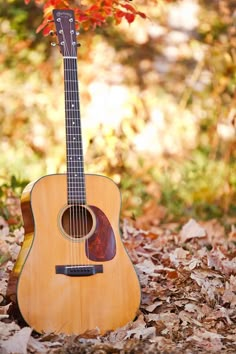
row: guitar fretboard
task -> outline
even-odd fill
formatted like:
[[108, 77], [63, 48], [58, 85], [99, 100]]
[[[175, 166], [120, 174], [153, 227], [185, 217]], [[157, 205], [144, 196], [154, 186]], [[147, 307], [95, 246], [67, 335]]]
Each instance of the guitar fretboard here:
[[86, 204], [86, 195], [84, 171], [83, 151], [81, 129], [80, 111], [77, 66], [77, 57], [64, 57], [64, 76], [65, 98], [66, 135], [67, 168], [67, 190], [68, 204]]

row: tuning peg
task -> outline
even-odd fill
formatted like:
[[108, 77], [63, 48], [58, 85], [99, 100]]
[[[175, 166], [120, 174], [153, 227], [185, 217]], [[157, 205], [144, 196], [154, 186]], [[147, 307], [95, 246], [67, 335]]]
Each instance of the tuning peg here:
[[53, 36], [57, 33], [55, 31], [51, 30], [50, 30], [49, 34], [52, 36]]
[[55, 47], [55, 46], [59, 45], [55, 42], [51, 42], [51, 46]]
[[81, 47], [81, 44], [79, 43], [75, 44], [78, 46], [76, 47]]
[[76, 36], [79, 36], [80, 34], [80, 32], [78, 31], [76, 31]]

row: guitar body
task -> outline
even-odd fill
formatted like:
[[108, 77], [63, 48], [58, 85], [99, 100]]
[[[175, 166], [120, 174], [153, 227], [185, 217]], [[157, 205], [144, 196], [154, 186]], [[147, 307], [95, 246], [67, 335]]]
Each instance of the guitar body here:
[[[115, 329], [134, 319], [140, 303], [140, 287], [136, 273], [120, 239], [119, 230], [120, 194], [118, 189], [114, 182], [106, 177], [95, 175], [85, 175], [87, 203], [89, 209], [78, 208], [68, 209], [67, 200], [67, 176], [63, 174], [56, 174], [43, 177], [33, 184], [32, 188], [26, 190], [22, 198], [22, 211], [26, 231], [26, 235], [20, 255], [16, 264], [16, 272], [20, 272], [17, 285], [17, 300], [20, 311], [25, 321], [38, 332], [48, 332], [72, 334], [77, 334], [97, 328], [103, 334], [107, 331]], [[72, 220], [87, 219], [89, 224], [81, 237], [77, 237], [77, 232], [69, 231], [68, 224], [72, 214]], [[91, 275], [91, 267], [94, 267]]]

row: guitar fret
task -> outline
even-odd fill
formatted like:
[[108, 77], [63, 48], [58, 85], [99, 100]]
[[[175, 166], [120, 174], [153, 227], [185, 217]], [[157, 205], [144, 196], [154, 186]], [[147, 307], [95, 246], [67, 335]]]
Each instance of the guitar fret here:
[[[69, 185], [67, 189], [70, 190], [74, 190], [76, 186], [77, 185], [80, 183], [75, 183], [73, 184], [70, 185], [70, 187]], [[85, 186], [84, 188], [83, 183], [82, 180], [80, 184], [83, 186], [81, 189], [85, 190]], [[72, 183], [72, 181], [69, 182], [71, 182]], [[73, 187], [74, 185], [74, 189]], [[75, 182], [74, 180], [73, 183], [74, 181]]]
[[[78, 191], [76, 189], [72, 191], [70, 190], [69, 189], [68, 194], [70, 194], [70, 192]], [[84, 190], [82, 192], [85, 196], [85, 190]]]
[[83, 184], [84, 181], [81, 180], [81, 183], [74, 183], [79, 181], [75, 180], [77, 181], [73, 180], [75, 181], [70, 181], [72, 184], [68, 186], [68, 190], [72, 190], [72, 189], [76, 188], [76, 186], [80, 184], [82, 186], [81, 189], [85, 190], [85, 188]]
[[74, 186], [69, 186], [67, 189], [68, 192], [75, 191], [81, 191], [82, 193], [84, 192], [85, 194], [86, 190], [84, 187], [84, 186], [79, 187], [79, 186], [78, 184], [74, 184]]
[[85, 188], [83, 186], [81, 187], [78, 185], [76, 186], [73, 187], [73, 186], [68, 187], [68, 190], [73, 190], [77, 189], [85, 191]]
[[72, 128], [76, 127], [78, 130], [78, 126], [74, 125], [77, 123], [75, 123], [72, 125], [67, 124], [67, 128]]
[[66, 111], [69, 112], [77, 112], [75, 113], [79, 112], [78, 109], [74, 108], [75, 109], [69, 108], [67, 108]]
[[67, 154], [67, 157], [74, 157], [75, 156], [79, 159], [83, 157], [83, 155], [75, 154]]
[[70, 171], [68, 172], [73, 172], [71, 173], [76, 172], [78, 171], [79, 173], [81, 170], [85, 170], [83, 168], [78, 166], [79, 167], [76, 167], [72, 166], [74, 167], [69, 166]]
[[[77, 131], [73, 132], [72, 133], [67, 131], [66, 134], [68, 138], [73, 137], [71, 136], [76, 136], [80, 137], [83, 135], [81, 133]], [[70, 127], [66, 127], [68, 128]], [[68, 130], [70, 129], [66, 129]]]
[[[68, 193], [69, 197], [71, 197], [73, 199], [78, 198], [82, 198], [80, 197], [84, 198], [86, 194], [85, 191], [80, 192], [82, 191], [72, 190], [74, 191], [69, 191]], [[73, 192], [77, 192], [76, 194], [77, 194], [77, 195], [74, 195], [73, 196]], [[78, 197], [78, 192], [79, 192], [80, 195]]]
[[67, 191], [68, 194], [72, 196], [73, 196], [73, 194], [75, 191], [76, 193], [77, 191], [76, 196], [85, 196], [86, 194], [86, 190], [83, 188], [78, 189], [76, 188], [68, 188]]
[[[67, 156], [71, 156], [69, 152], [70, 151], [74, 151], [72, 152], [76, 151], [77, 153], [78, 150], [82, 151], [82, 148], [79, 148], [67, 147], [67, 153], [68, 151]], [[82, 156], [81, 153], [80, 156]]]
[[76, 121], [78, 123], [77, 128], [77, 130], [79, 126], [80, 128], [80, 123], [78, 119], [78, 117], [68, 117], [67, 115], [67, 120], [66, 127], [70, 125], [71, 125], [72, 122], [72, 127], [75, 123]]

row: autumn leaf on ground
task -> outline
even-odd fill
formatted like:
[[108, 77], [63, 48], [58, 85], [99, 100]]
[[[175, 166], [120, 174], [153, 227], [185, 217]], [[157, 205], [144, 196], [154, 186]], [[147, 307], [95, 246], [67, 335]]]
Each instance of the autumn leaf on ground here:
[[183, 226], [183, 227], [181, 231], [181, 241], [184, 242], [191, 239], [192, 238], [201, 238], [206, 236], [206, 232], [205, 229], [200, 226], [195, 220], [191, 219]]

